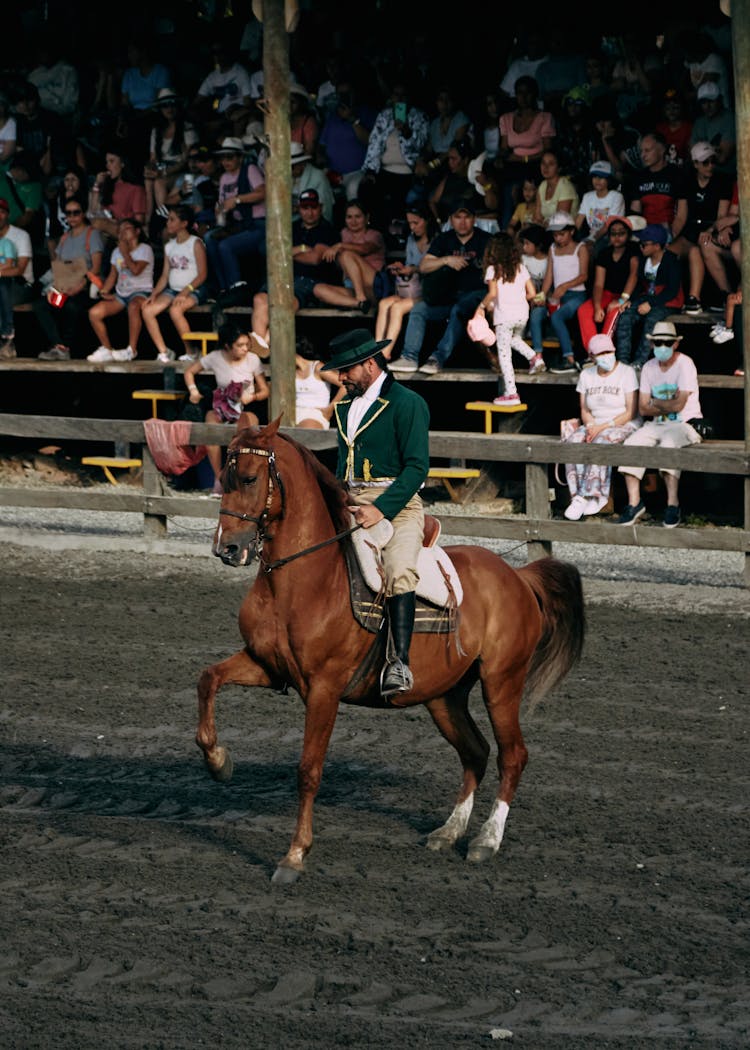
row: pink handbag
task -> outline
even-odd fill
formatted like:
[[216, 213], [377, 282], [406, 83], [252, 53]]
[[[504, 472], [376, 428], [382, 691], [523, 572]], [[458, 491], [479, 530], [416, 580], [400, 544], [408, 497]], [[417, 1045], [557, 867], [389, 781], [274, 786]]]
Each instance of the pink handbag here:
[[470, 339], [474, 342], [481, 343], [488, 347], [494, 345], [496, 339], [495, 334], [484, 316], [475, 316], [468, 321], [467, 328], [467, 333]]

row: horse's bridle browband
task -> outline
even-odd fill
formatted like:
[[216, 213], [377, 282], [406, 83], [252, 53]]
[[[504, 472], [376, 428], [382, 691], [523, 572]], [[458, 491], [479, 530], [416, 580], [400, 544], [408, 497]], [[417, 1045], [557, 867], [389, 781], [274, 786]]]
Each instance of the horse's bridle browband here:
[[263, 562], [261, 554], [263, 542], [266, 537], [264, 526], [267, 522], [274, 491], [274, 480], [280, 492], [282, 504], [280, 518], [285, 516], [285, 492], [282, 478], [276, 466], [275, 451], [249, 447], [243, 447], [229, 451], [226, 467], [235, 466], [237, 458], [242, 454], [258, 455], [269, 459], [268, 493], [264, 509], [258, 517], [220, 508], [219, 514], [254, 523], [257, 528], [255, 543], [255, 555], [267, 573], [298, 558], [327, 546], [349, 535], [362, 526], [359, 524], [313, 546], [281, 559], [268, 563]]

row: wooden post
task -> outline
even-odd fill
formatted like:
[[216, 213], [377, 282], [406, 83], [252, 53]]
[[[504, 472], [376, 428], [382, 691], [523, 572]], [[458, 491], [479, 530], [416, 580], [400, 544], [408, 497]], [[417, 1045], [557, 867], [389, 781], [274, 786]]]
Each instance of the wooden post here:
[[[548, 464], [528, 463], [525, 470], [526, 513], [528, 518], [535, 520], [542, 520], [551, 518], [551, 512], [549, 494]], [[551, 541], [531, 540], [527, 543], [528, 560], [532, 561], [552, 554], [552, 545]]]
[[269, 418], [274, 419], [282, 413], [284, 426], [293, 426], [295, 421], [295, 321], [293, 309], [293, 276], [291, 250], [291, 189], [289, 93], [289, 42], [285, 27], [284, 0], [262, 0], [264, 46], [263, 51], [264, 90], [267, 105], [264, 130], [269, 144], [269, 154], [265, 169], [266, 187], [266, 261], [270, 316], [271, 373]]
[[[731, 0], [732, 48], [734, 75], [735, 109], [739, 209], [741, 220], [747, 224], [750, 218], [750, 0]], [[750, 455], [750, 266], [743, 264], [741, 282], [743, 299], [742, 320], [743, 364], [745, 375], [744, 399], [745, 439], [746, 450]], [[744, 525], [746, 530], [750, 530], [750, 478], [744, 478]], [[750, 551], [745, 551], [744, 579], [746, 586], [750, 586]]]
[[[166, 494], [162, 476], [155, 463], [148, 446], [145, 442], [141, 451], [143, 467], [143, 491], [144, 497], [160, 497]], [[167, 516], [155, 514], [144, 511], [144, 536], [153, 539], [161, 539], [166, 537], [168, 529]]]

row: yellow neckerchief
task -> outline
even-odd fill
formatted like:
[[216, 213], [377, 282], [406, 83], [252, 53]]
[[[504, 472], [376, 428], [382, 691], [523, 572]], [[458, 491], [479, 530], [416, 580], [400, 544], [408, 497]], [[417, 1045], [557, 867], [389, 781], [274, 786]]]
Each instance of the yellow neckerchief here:
[[[345, 471], [345, 480], [354, 481], [354, 443], [357, 437], [372, 424], [377, 417], [388, 407], [389, 401], [381, 396], [377, 396], [372, 406], [380, 405], [377, 409], [369, 418], [365, 416], [350, 442], [347, 436], [345, 423], [339, 413], [339, 409], [347, 405], [347, 413], [353, 399], [339, 402], [334, 409], [338, 431], [347, 448], [347, 453]], [[364, 480], [370, 481], [369, 460], [366, 460], [366, 476]], [[372, 407], [367, 412], [372, 412]]]

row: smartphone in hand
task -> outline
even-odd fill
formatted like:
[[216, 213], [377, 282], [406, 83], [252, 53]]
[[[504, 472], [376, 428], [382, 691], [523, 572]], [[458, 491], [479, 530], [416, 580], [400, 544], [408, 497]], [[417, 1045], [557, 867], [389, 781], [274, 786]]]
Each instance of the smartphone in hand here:
[[406, 123], [407, 115], [407, 106], [405, 102], [398, 102], [393, 105], [394, 115], [394, 120], [397, 122]]

